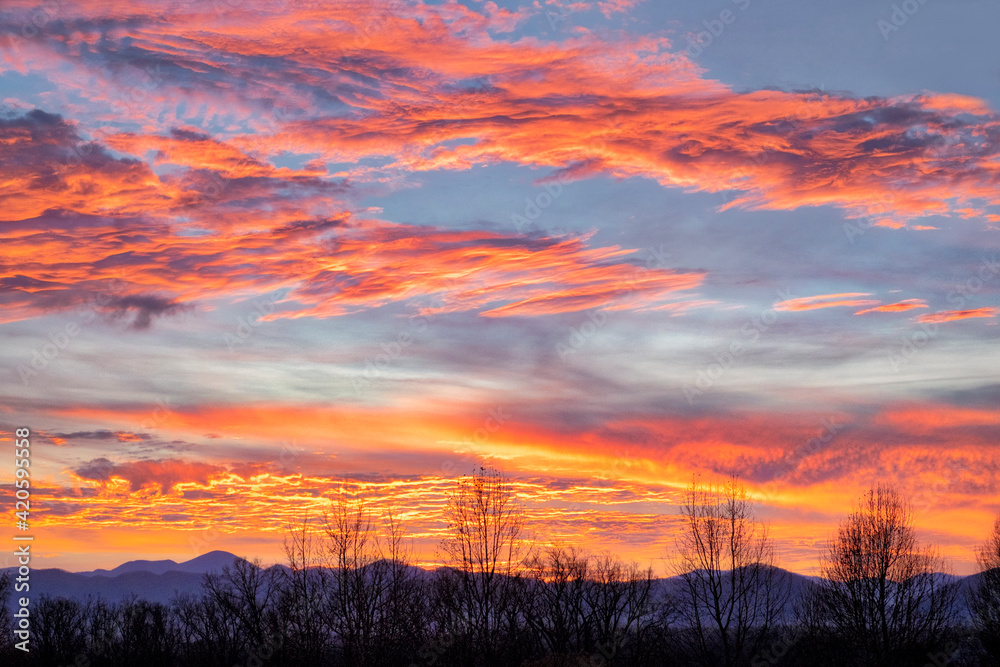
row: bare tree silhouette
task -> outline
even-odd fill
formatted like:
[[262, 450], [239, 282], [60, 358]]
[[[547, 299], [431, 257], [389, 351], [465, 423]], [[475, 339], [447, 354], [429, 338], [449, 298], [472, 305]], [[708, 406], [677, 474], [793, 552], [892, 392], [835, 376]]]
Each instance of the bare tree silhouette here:
[[231, 566], [224, 566], [221, 575], [207, 574], [204, 579], [204, 588], [209, 598], [214, 601], [228, 618], [235, 622], [238, 636], [242, 642], [257, 646], [273, 641], [270, 632], [268, 615], [276, 598], [278, 590], [275, 570], [262, 568], [259, 558], [252, 561], [240, 558], [235, 560]]
[[87, 608], [81, 601], [60, 597], [42, 596], [32, 614], [33, 618], [31, 652], [36, 664], [53, 666], [74, 663], [79, 655], [85, 655], [87, 630]]
[[15, 637], [13, 633], [14, 628], [12, 615], [7, 613], [10, 596], [13, 590], [13, 578], [9, 571], [5, 571], [0, 574], [0, 609], [4, 612], [0, 621], [0, 651], [0, 657], [7, 659], [11, 657], [16, 649], [14, 647]]
[[422, 632], [418, 626], [422, 619], [420, 585], [408, 563], [408, 553], [404, 546], [402, 527], [396, 515], [389, 510], [377, 518], [361, 500], [348, 500], [342, 495], [334, 504], [326, 519], [327, 559], [333, 583], [330, 604], [330, 623], [347, 663], [360, 666], [393, 664], [405, 651], [405, 644], [419, 641]]
[[821, 581], [811, 599], [818, 612], [819, 621], [837, 632], [840, 639], [854, 648], [854, 658], [859, 664], [885, 666], [915, 663], [930, 650], [944, 645], [957, 589], [940, 578], [945, 565], [933, 549], [922, 545], [917, 539], [910, 507], [898, 491], [889, 485], [879, 484], [868, 490], [840, 527], [823, 562]]
[[524, 536], [525, 512], [508, 477], [498, 469], [483, 465], [470, 476], [460, 479], [449, 500], [447, 511], [449, 535], [440, 544], [453, 568], [454, 584], [449, 600], [454, 607], [455, 616], [480, 651], [486, 664], [495, 662], [504, 648], [511, 648], [510, 640], [524, 604], [522, 573], [528, 557], [528, 544]]
[[585, 586], [584, 596], [589, 612], [590, 624], [596, 645], [588, 646], [588, 651], [601, 656], [607, 661], [614, 663], [629, 639], [642, 633], [645, 625], [654, 620], [653, 573], [651, 568], [642, 568], [635, 563], [627, 564], [610, 553], [605, 553], [593, 559], [592, 578]]
[[282, 574], [277, 602], [278, 616], [282, 619], [283, 635], [283, 658], [288, 664], [297, 665], [319, 664], [331, 648], [330, 634], [331, 630], [326, 617], [326, 606], [330, 597], [331, 576], [329, 571], [322, 567], [324, 555], [321, 536], [305, 515], [299, 522], [289, 525], [283, 545], [288, 567]]
[[675, 567], [684, 584], [680, 612], [688, 629], [689, 649], [704, 665], [732, 667], [748, 663], [749, 658], [761, 649], [778, 622], [790, 594], [786, 574], [775, 567], [775, 557], [766, 526], [757, 520], [744, 487], [733, 476], [721, 486], [707, 486], [692, 482], [682, 507], [683, 531], [677, 543], [679, 558]]
[[976, 632], [983, 647], [994, 665], [1000, 665], [1000, 517], [996, 518], [992, 532], [977, 553], [980, 569], [978, 585], [972, 591], [969, 597], [969, 601]]
[[562, 546], [548, 548], [541, 554], [534, 555], [527, 564], [530, 575], [529, 598], [529, 611], [526, 618], [532, 630], [536, 633], [546, 653], [558, 656], [582, 655], [586, 650], [590, 631], [588, 624], [589, 609], [586, 602], [590, 558], [575, 548]]

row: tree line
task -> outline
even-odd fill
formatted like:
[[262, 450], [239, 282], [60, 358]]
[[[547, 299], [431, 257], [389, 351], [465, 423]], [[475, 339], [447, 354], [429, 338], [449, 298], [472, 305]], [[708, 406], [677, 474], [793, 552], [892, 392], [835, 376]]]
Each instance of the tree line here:
[[[265, 568], [257, 561], [239, 559], [220, 573], [205, 575], [199, 594], [177, 595], [168, 605], [132, 597], [120, 603], [44, 596], [32, 609], [31, 654], [14, 650], [9, 613], [0, 650], [3, 663], [45, 666], [171, 667], [302, 666], [525, 666], [701, 665], [707, 667], [758, 667], [779, 665], [940, 666], [1000, 665], [1000, 517], [977, 555], [982, 569], [974, 586], [961, 590], [934, 548], [917, 540], [910, 505], [895, 488], [878, 484], [865, 493], [838, 528], [821, 561], [820, 577], [809, 583], [776, 567], [774, 547], [743, 486], [734, 478], [718, 486], [692, 483], [680, 508], [683, 527], [671, 561], [675, 577], [657, 580], [652, 569], [607, 553], [590, 554], [572, 546], [534, 544], [526, 534], [525, 512], [507, 475], [486, 465], [457, 482], [447, 504], [448, 531], [440, 546], [448, 564], [431, 573], [411, 566], [401, 519], [391, 512], [376, 513], [361, 500], [337, 499], [319, 526], [305, 520], [289, 528], [284, 543], [287, 565]], [[0, 578], [0, 598], [10, 597], [10, 579]]]

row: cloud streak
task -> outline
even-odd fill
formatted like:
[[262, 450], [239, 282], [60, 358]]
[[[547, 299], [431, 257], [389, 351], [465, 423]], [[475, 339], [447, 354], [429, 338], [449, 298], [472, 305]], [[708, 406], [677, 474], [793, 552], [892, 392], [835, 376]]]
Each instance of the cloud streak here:
[[903, 301], [890, 304], [883, 304], [856, 312], [855, 315], [861, 315], [871, 313], [888, 313], [903, 312], [914, 309], [929, 307], [924, 299], [909, 299]]
[[993, 318], [1000, 315], [1000, 308], [992, 307], [983, 307], [981, 308], [962, 310], [952, 310], [937, 312], [919, 316], [916, 320], [921, 323], [941, 323], [978, 318]]
[[774, 310], [785, 311], [800, 311], [839, 307], [852, 307], [872, 305], [877, 305], [879, 301], [868, 299], [861, 299], [856, 297], [872, 296], [870, 293], [841, 293], [789, 299], [778, 302], [774, 305]]

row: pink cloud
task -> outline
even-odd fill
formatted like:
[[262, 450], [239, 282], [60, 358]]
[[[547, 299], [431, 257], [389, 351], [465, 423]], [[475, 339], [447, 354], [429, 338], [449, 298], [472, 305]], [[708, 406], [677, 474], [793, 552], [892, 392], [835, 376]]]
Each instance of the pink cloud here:
[[837, 307], [877, 305], [878, 301], [867, 299], [858, 299], [854, 297], [870, 296], [870, 293], [842, 293], [835, 294], [820, 295], [790, 299], [775, 304], [774, 309], [781, 311], [801, 311]]

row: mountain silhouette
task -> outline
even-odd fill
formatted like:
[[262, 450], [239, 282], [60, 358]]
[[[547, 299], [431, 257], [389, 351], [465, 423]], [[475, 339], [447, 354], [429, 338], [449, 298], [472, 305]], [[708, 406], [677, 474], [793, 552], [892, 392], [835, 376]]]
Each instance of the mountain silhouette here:
[[100, 569], [87, 572], [75, 573], [85, 576], [106, 576], [115, 577], [119, 575], [136, 572], [144, 572], [156, 575], [174, 572], [197, 574], [204, 574], [210, 572], [221, 572], [222, 568], [230, 565], [240, 558], [226, 551], [215, 550], [181, 563], [171, 560], [137, 560], [129, 561], [110, 570]]

